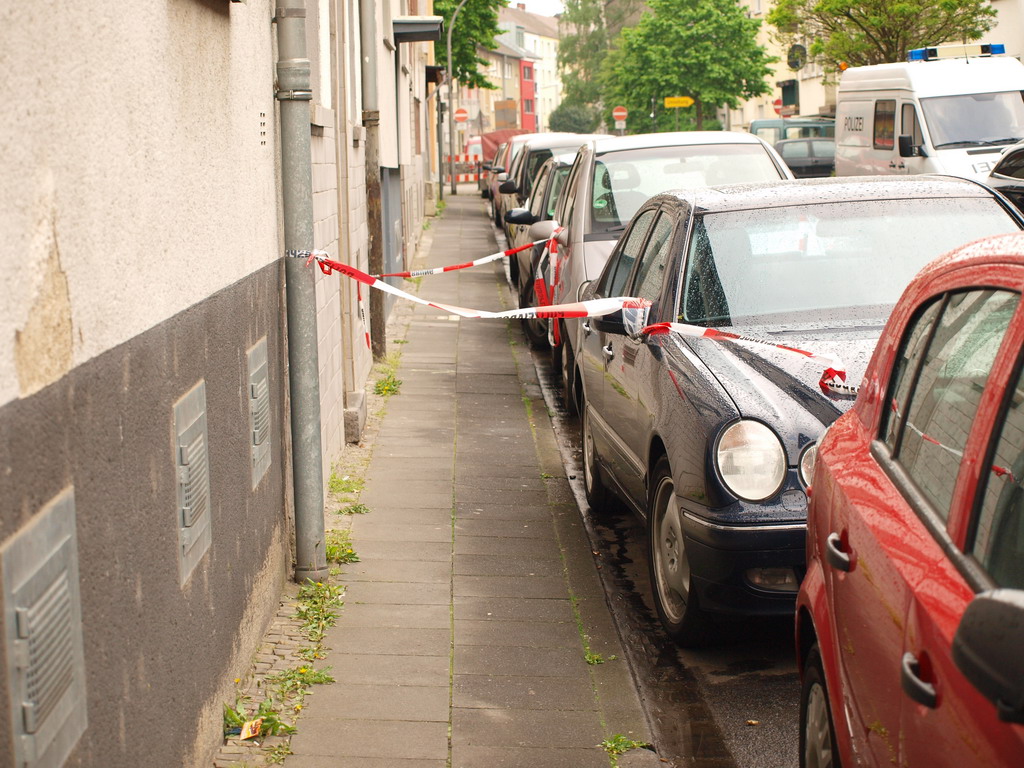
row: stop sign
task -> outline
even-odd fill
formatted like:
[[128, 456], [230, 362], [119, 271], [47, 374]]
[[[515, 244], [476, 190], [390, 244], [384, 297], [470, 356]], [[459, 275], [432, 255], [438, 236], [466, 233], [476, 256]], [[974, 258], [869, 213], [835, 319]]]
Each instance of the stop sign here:
[[469, 119], [469, 115], [467, 110], [463, 108], [458, 108], [453, 115], [455, 121], [460, 123], [465, 122]]
[[782, 109], [782, 98], [777, 98], [773, 103], [775, 113], [781, 115]]
[[613, 107], [612, 113], [613, 119], [620, 121], [626, 120], [628, 115], [628, 111], [625, 106], [619, 106]]

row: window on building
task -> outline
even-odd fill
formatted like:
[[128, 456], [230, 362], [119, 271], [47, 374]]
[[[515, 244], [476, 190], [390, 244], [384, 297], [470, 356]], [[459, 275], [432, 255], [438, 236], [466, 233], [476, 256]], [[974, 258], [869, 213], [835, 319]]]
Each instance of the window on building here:
[[528, 81], [533, 79], [533, 70], [531, 66], [527, 65], [523, 67], [523, 78]]
[[524, 112], [527, 114], [532, 114], [534, 111], [534, 103], [532, 99], [524, 99]]

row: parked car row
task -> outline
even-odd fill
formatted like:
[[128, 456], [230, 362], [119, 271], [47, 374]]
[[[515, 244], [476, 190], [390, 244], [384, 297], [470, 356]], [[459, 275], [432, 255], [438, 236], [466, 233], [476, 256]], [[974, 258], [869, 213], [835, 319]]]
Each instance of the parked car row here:
[[[620, 312], [604, 317], [525, 323], [531, 345], [549, 344], [561, 370], [567, 405], [580, 413], [586, 497], [596, 516], [622, 503], [645, 521], [654, 605], [667, 634], [683, 646], [713, 643], [721, 623], [741, 616], [795, 614], [801, 677], [801, 765], [1021, 765], [1024, 759], [1024, 561], [1024, 399], [1023, 310], [1024, 218], [1005, 196], [976, 181], [936, 176], [795, 180], [779, 151], [748, 133], [691, 133], [625, 137], [521, 137], [516, 178], [504, 180], [506, 234], [514, 245], [545, 239], [510, 269], [521, 306], [613, 297], [644, 299], [649, 307], [639, 323]], [[1010, 184], [1024, 164], [1024, 147], [1003, 169]], [[845, 376], [848, 387], [826, 386], [827, 376]], [[523, 158], [548, 153], [531, 168]]]

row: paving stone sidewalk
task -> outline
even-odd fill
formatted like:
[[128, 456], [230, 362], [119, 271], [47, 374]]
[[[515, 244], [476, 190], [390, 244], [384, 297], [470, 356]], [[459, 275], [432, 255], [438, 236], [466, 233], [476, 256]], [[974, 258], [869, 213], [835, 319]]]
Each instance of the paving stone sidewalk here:
[[[560, 459], [531, 360], [516, 325], [494, 320], [458, 319], [418, 305], [411, 312], [397, 377], [402, 381], [400, 393], [390, 398], [375, 438], [360, 500], [371, 512], [350, 518], [352, 539], [361, 562], [345, 566], [340, 579], [347, 587], [342, 615], [324, 639], [335, 684], [315, 687], [307, 699], [285, 768], [505, 768], [587, 768], [614, 764], [599, 743], [618, 734], [648, 742], [648, 730], [605, 599], [590, 548]], [[439, 266], [494, 252], [497, 247], [480, 197], [462, 195], [450, 198], [443, 218], [435, 221], [426, 266]], [[419, 294], [433, 300], [487, 309], [510, 305], [500, 263], [423, 279]], [[660, 764], [652, 752], [640, 750], [618, 760], [621, 766]]]

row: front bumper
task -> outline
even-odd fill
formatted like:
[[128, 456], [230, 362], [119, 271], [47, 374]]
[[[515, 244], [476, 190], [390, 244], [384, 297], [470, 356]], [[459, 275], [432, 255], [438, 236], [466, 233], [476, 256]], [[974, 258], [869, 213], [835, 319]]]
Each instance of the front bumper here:
[[728, 525], [709, 521], [689, 512], [684, 512], [681, 520], [691, 575], [691, 590], [695, 591], [702, 609], [719, 614], [746, 615], [786, 615], [793, 614], [797, 592], [795, 588], [790, 591], [764, 588], [753, 583], [747, 574], [754, 569], [792, 569], [797, 586], [805, 571], [806, 523]]

